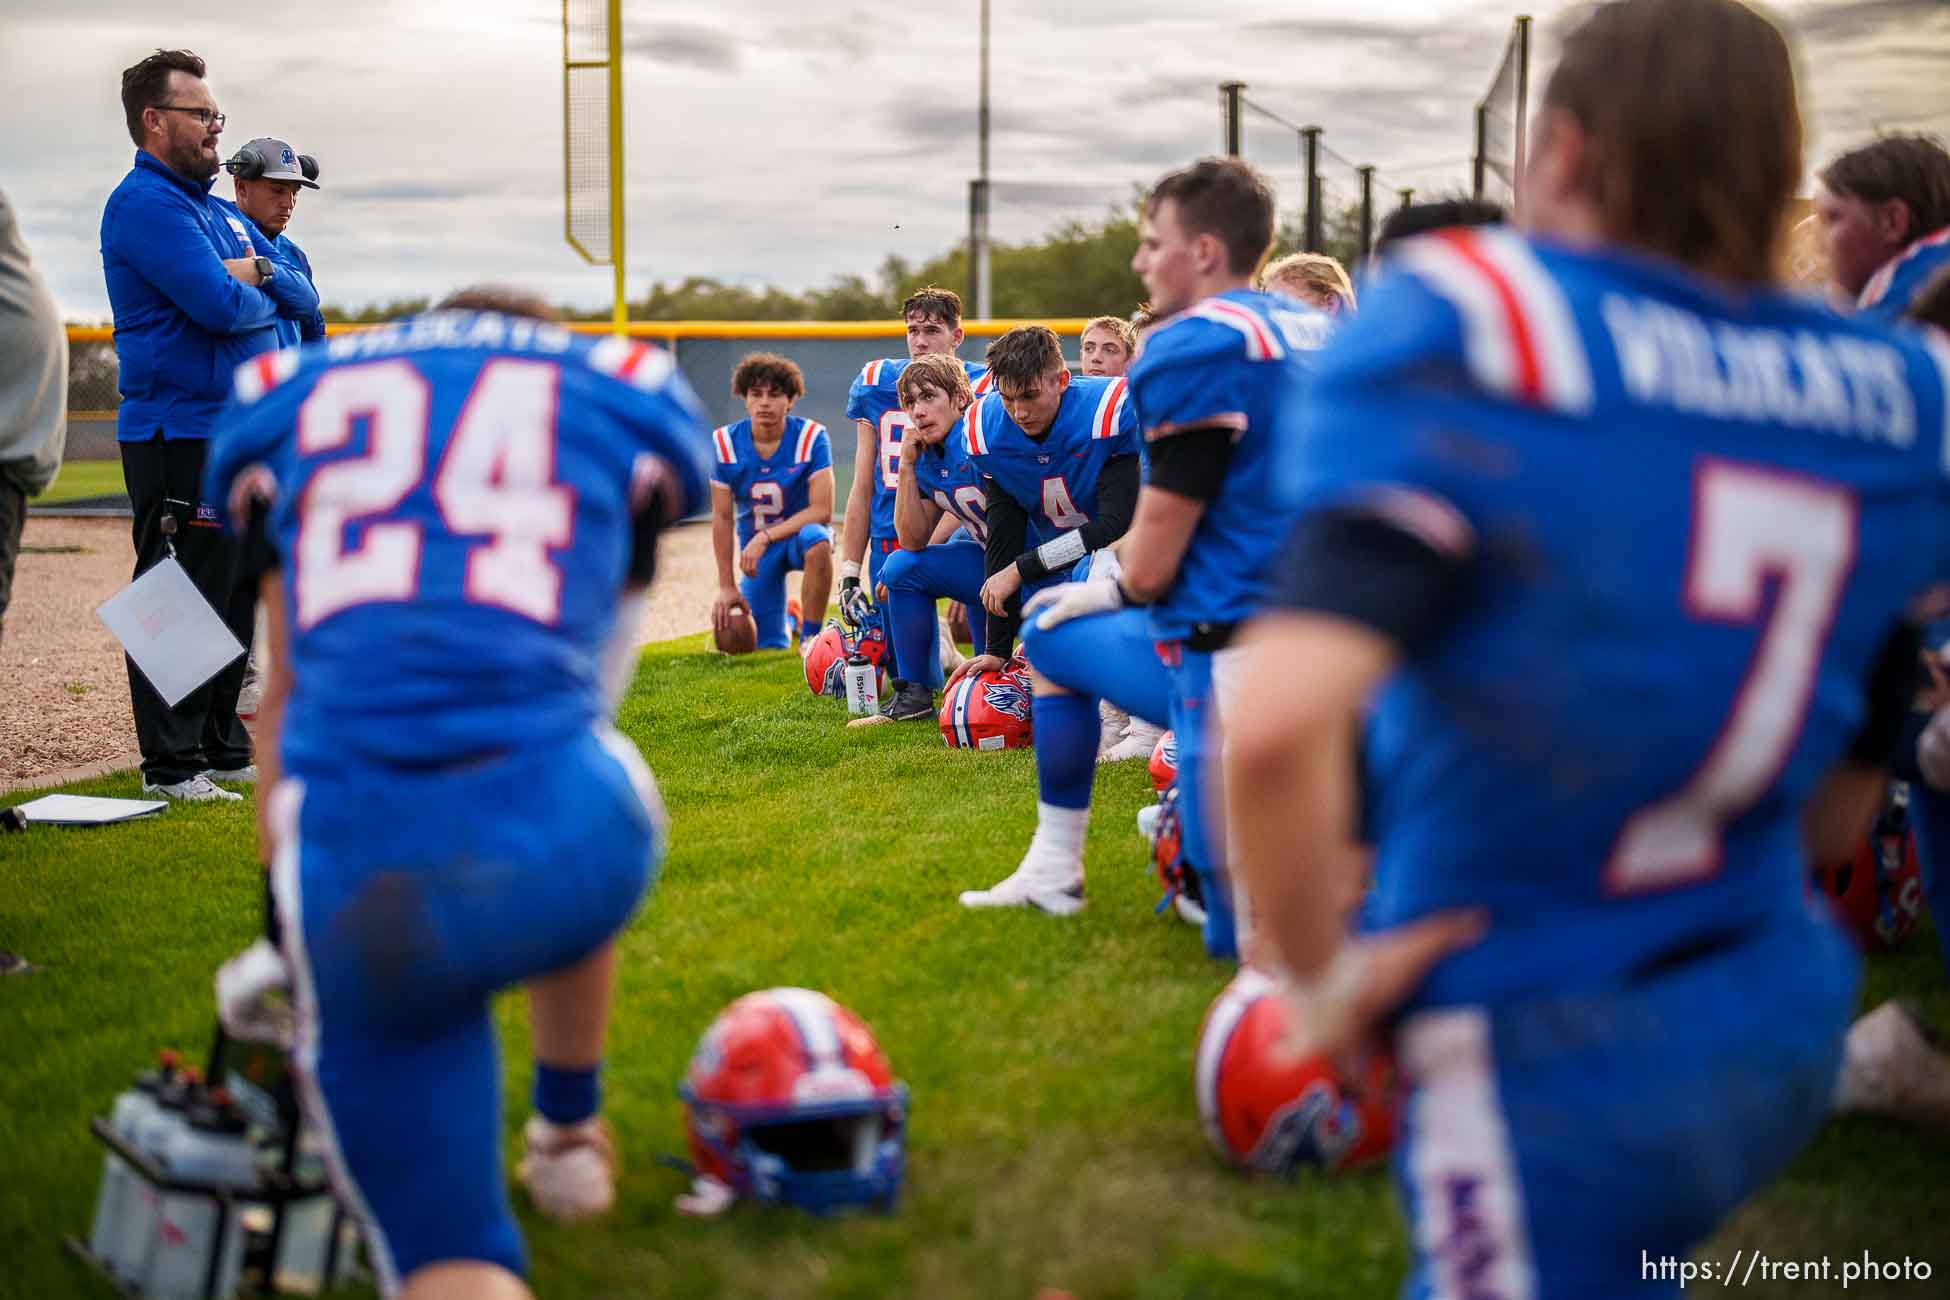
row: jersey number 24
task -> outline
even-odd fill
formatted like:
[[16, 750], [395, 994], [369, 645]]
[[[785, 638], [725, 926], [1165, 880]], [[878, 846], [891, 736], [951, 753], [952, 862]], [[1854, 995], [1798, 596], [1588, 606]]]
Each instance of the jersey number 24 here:
[[[549, 552], [570, 545], [574, 527], [574, 494], [553, 481], [559, 369], [552, 363], [498, 357], [482, 366], [437, 466], [428, 464], [430, 386], [412, 364], [395, 358], [326, 372], [298, 410], [297, 437], [300, 455], [317, 456], [348, 444], [358, 419], [368, 422], [366, 454], [328, 463], [314, 472], [302, 496], [294, 571], [297, 626], [305, 629], [342, 610], [361, 603], [411, 600], [418, 588], [425, 537], [419, 521], [385, 519], [431, 474], [433, 499], [448, 532], [481, 537], [466, 558], [465, 595], [471, 602], [500, 606], [546, 624], [559, 616], [562, 577]], [[371, 519], [356, 545], [346, 545], [347, 526]]]

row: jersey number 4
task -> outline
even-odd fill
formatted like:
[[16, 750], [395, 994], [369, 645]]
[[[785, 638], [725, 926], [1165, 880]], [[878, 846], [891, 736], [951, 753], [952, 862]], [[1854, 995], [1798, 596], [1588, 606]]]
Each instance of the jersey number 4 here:
[[[1685, 584], [1686, 609], [1696, 620], [1761, 627], [1760, 637], [1729, 714], [1704, 761], [1679, 791], [1629, 817], [1614, 846], [1604, 874], [1607, 893], [1625, 895], [1679, 886], [1711, 877], [1720, 869], [1725, 826], [1754, 806], [1781, 772], [1800, 738], [1823, 649], [1855, 558], [1857, 510], [1852, 494], [1821, 482], [1709, 459], [1696, 472], [1693, 528]], [[1769, 581], [1778, 582], [1778, 594], [1768, 607]]]
[[[360, 419], [368, 428], [365, 454], [325, 464], [311, 477], [302, 497], [295, 572], [296, 622], [303, 629], [358, 603], [411, 600], [418, 589], [424, 540], [420, 522], [387, 519], [430, 474], [434, 501], [449, 532], [482, 537], [466, 558], [465, 594], [471, 602], [503, 607], [545, 624], [559, 616], [562, 579], [549, 551], [569, 546], [574, 529], [574, 493], [553, 481], [559, 368], [550, 363], [501, 358], [486, 363], [469, 393], [438, 466], [428, 465], [430, 389], [427, 380], [405, 360], [386, 360], [327, 372], [298, 410], [298, 452], [315, 456], [347, 445]], [[347, 545], [347, 526], [365, 523], [357, 544]]]

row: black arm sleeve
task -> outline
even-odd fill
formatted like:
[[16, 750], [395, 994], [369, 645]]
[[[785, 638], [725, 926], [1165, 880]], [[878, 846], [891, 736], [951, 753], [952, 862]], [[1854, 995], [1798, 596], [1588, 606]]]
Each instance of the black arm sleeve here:
[[1305, 515], [1295, 527], [1280, 560], [1267, 602], [1270, 607], [1336, 615], [1369, 627], [1396, 642], [1404, 654], [1411, 654], [1433, 640], [1462, 608], [1469, 564], [1468, 557], [1449, 554], [1371, 512], [1348, 510]]
[[[1109, 460], [1100, 471], [1097, 486], [1097, 515], [1091, 521], [1074, 530], [1083, 543], [1087, 552], [1094, 551], [1115, 541], [1127, 531], [1134, 515], [1140, 483], [1139, 462], [1136, 456], [1121, 456]], [[1052, 572], [1035, 550], [1025, 550], [1016, 561], [1022, 580], [1026, 583], [1038, 581]]]
[[[1848, 749], [1848, 757], [1855, 762], [1875, 768], [1889, 768], [1910, 717], [1920, 671], [1921, 631], [1914, 623], [1902, 622], [1883, 643], [1864, 683], [1867, 708], [1864, 720]], [[1913, 753], [1914, 736], [1909, 744]]]
[[1202, 503], [1209, 503], [1218, 496], [1233, 454], [1234, 430], [1216, 426], [1195, 426], [1159, 439], [1150, 444], [1150, 485]]
[[[1016, 561], [1026, 546], [1028, 520], [1026, 510], [991, 478], [986, 482], [988, 535], [985, 552], [985, 573], [991, 576]], [[1007, 612], [1004, 616], [988, 615], [985, 652], [1006, 659], [1012, 651], [1020, 622], [1020, 593], [1007, 602]]]
[[668, 523], [669, 502], [664, 491], [651, 490], [633, 512], [632, 541], [628, 577], [630, 587], [649, 586], [655, 575], [657, 542], [659, 534]]
[[271, 505], [263, 499], [252, 500], [240, 545], [238, 582], [255, 592], [265, 574], [279, 570], [281, 566], [280, 558], [271, 539], [269, 517]]

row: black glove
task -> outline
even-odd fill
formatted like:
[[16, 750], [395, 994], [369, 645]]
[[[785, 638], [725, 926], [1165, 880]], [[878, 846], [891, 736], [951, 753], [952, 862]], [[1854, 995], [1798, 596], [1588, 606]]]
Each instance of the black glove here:
[[841, 578], [838, 602], [841, 615], [850, 624], [857, 627], [865, 621], [871, 608], [867, 593], [858, 577], [850, 576]]

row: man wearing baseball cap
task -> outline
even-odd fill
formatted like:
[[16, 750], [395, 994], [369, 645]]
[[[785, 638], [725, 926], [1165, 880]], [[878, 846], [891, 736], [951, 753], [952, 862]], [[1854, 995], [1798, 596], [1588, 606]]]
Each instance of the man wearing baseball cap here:
[[[236, 208], [249, 224], [250, 235], [259, 252], [277, 262], [280, 268], [314, 283], [309, 258], [284, 232], [294, 212], [300, 187], [317, 189], [318, 164], [312, 156], [296, 154], [289, 144], [277, 138], [261, 137], [247, 142], [223, 166], [232, 174]], [[308, 317], [278, 319], [276, 325], [281, 348], [325, 338], [323, 313], [315, 307]]]

